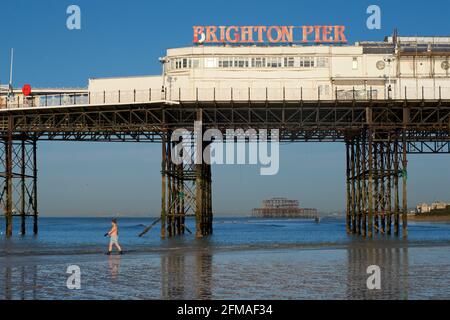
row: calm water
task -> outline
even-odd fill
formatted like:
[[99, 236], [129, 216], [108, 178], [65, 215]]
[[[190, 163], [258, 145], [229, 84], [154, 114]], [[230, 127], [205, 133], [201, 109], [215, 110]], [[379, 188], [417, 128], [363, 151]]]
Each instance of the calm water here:
[[[102, 236], [110, 227], [109, 219], [41, 218], [39, 237], [15, 235], [11, 240], [0, 234], [0, 299], [246, 299], [450, 299], [450, 223], [410, 223], [408, 240], [383, 237], [372, 240], [362, 240], [358, 237], [346, 235], [344, 221], [339, 219], [324, 219], [319, 225], [311, 221], [238, 218], [215, 218], [214, 235], [205, 239], [197, 240], [191, 235], [169, 240], [160, 240], [158, 225], [142, 238], [137, 236], [152, 219], [119, 219], [120, 241], [127, 254], [121, 256], [105, 256], [108, 240]], [[371, 265], [379, 265], [381, 269], [381, 290], [368, 290], [366, 286], [367, 277], [366, 268]], [[80, 290], [69, 290], [66, 286], [68, 265], [80, 266], [82, 286]], [[188, 220], [188, 226], [193, 230], [193, 220]], [[4, 230], [4, 221], [1, 220], [0, 230]]]

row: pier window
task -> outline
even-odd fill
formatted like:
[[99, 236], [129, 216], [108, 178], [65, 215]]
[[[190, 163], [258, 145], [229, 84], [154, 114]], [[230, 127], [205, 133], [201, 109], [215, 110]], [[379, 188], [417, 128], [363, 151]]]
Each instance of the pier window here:
[[262, 57], [254, 57], [256, 58], [252, 58], [252, 67], [255, 68], [261, 68], [266, 66], [266, 59]]
[[233, 65], [233, 58], [231, 57], [222, 57], [220, 58], [219, 59], [219, 63], [218, 61], [219, 68], [231, 68]]
[[248, 58], [242, 57], [235, 57], [234, 62], [234, 67], [237, 68], [248, 68], [249, 66], [249, 62]]
[[277, 57], [271, 57], [267, 58], [267, 67], [270, 68], [280, 68], [281, 66], [281, 58]]
[[357, 70], [358, 68], [358, 59], [359, 58], [355, 57], [354, 56], [352, 64], [352, 68], [353, 70]]
[[319, 68], [324, 68], [328, 67], [328, 58], [324, 57], [318, 57], [317, 60], [317, 64], [315, 65]]
[[300, 62], [299, 66], [302, 68], [314, 68], [315, 64], [314, 61], [314, 57], [300, 57]]
[[206, 58], [205, 61], [205, 68], [216, 68], [217, 66], [217, 58]]
[[192, 59], [188, 58], [177, 58], [172, 60], [170, 65], [171, 69], [184, 69], [191, 68], [192, 66]]
[[[325, 57], [303, 56], [255, 56], [251, 57], [241, 56], [223, 56], [219, 57], [206, 57], [202, 59], [185, 57], [177, 58], [172, 58], [169, 65], [170, 69], [175, 70], [198, 68], [202, 67], [207, 68], [326, 68], [329, 64], [329, 58]], [[358, 68], [358, 58], [354, 58], [353, 63], [353, 69]]]
[[293, 68], [295, 65], [295, 58], [293, 57], [285, 57], [284, 60], [284, 67], [291, 68]]
[[199, 59], [192, 59], [192, 67], [195, 69], [199, 68], [200, 64], [200, 63]]
[[327, 85], [319, 85], [318, 88], [319, 90], [319, 94], [322, 96], [328, 96], [330, 93], [330, 87]]
[[190, 59], [184, 58], [182, 60], [182, 68], [186, 68], [190, 67], [189, 64]]

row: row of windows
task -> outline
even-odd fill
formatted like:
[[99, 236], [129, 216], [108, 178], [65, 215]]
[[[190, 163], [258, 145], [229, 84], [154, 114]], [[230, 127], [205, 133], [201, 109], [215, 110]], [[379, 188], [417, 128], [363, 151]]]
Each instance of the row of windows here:
[[206, 68], [323, 68], [328, 67], [328, 58], [324, 57], [292, 57], [249, 57], [230, 56], [226, 57], [216, 57], [200, 59], [198, 58], [175, 58], [170, 60], [170, 69], [183, 69], [200, 68], [200, 61], [203, 61], [203, 67]]
[[171, 60], [171, 69], [178, 69], [197, 68], [199, 67], [199, 61], [198, 59], [184, 58], [177, 58]]

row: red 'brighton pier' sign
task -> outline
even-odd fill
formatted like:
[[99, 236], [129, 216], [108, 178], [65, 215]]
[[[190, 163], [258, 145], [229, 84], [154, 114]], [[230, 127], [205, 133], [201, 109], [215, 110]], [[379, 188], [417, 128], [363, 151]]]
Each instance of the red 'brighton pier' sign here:
[[197, 44], [210, 43], [225, 43], [236, 44], [243, 43], [247, 44], [270, 43], [274, 44], [291, 43], [346, 43], [347, 41], [345, 34], [345, 26], [336, 25], [334, 26], [193, 26], [194, 36], [193, 42]]

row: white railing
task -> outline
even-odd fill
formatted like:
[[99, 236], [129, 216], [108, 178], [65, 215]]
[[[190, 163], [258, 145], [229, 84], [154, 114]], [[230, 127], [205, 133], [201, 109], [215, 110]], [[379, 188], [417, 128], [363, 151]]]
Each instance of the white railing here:
[[379, 87], [359, 87], [345, 88], [337, 87], [332, 90], [323, 90], [320, 88], [307, 88], [303, 87], [293, 88], [199, 88], [191, 89], [181, 88], [169, 89], [166, 95], [168, 100], [179, 101], [310, 101], [325, 100], [332, 101], [336, 100], [340, 101], [347, 100], [385, 100], [389, 99], [404, 100], [450, 100], [450, 87], [435, 87], [405, 88], [402, 90], [393, 88], [390, 92], [387, 88]]
[[314, 88], [297, 87], [299, 88], [168, 88], [164, 90], [159, 89], [116, 91], [90, 92], [64, 94], [36, 95], [31, 97], [15, 96], [11, 98], [0, 96], [0, 109], [11, 108], [42, 107], [50, 107], [80, 105], [102, 105], [140, 103], [163, 101], [181, 102], [186, 101], [276, 101], [320, 101], [385, 100], [389, 99], [400, 100], [450, 100], [450, 87], [423, 87], [413, 88], [409, 87], [395, 88], [391, 91], [382, 87], [359, 87], [347, 88], [337, 87], [332, 90], [323, 90], [323, 87]]

